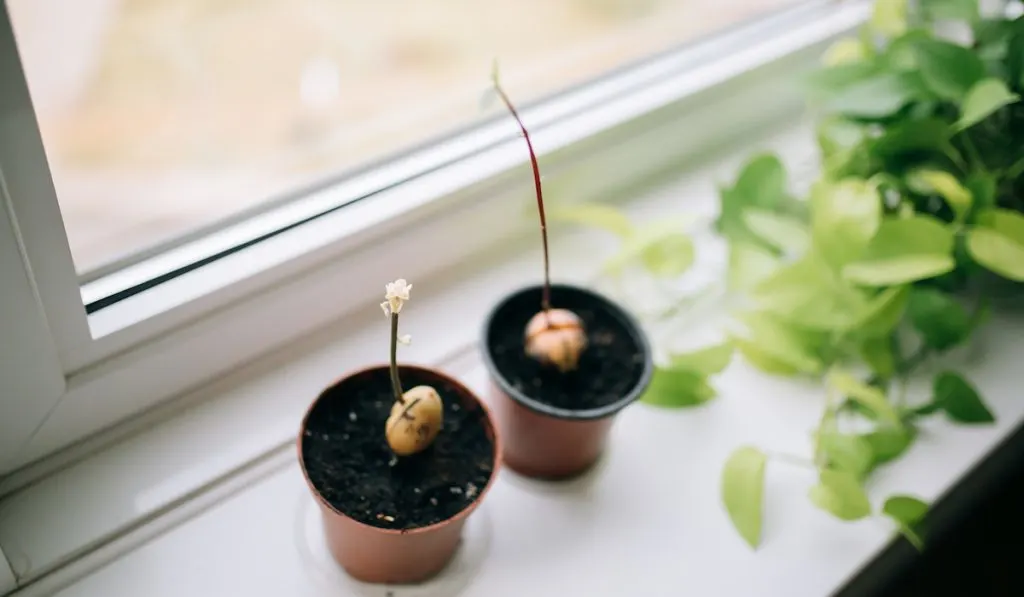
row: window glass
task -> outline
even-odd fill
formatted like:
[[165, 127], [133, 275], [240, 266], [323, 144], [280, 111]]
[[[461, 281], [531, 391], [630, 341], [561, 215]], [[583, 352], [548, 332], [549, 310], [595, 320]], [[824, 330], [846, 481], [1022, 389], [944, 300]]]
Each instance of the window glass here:
[[478, 104], [494, 58], [500, 59], [505, 85], [520, 104], [559, 91], [651, 54], [777, 10], [792, 0], [7, 0], [77, 270], [84, 273], [252, 212], [366, 163], [381, 159], [483, 117]]

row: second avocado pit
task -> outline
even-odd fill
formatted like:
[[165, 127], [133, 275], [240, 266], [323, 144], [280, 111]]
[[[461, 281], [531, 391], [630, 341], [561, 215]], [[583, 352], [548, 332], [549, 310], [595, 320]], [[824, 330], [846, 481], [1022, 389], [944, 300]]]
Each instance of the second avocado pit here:
[[527, 354], [538, 361], [555, 367], [564, 373], [577, 368], [581, 356], [587, 345], [587, 338], [583, 323], [579, 316], [566, 309], [545, 309], [531, 318], [525, 330], [525, 349]]

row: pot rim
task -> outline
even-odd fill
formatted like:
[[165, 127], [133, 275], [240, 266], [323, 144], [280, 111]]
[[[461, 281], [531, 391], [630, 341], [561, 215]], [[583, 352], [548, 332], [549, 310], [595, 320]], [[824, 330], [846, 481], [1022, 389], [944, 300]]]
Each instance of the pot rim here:
[[571, 284], [563, 283], [551, 283], [552, 291], [559, 289], [578, 293], [593, 301], [615, 318], [629, 331], [643, 356], [644, 365], [639, 378], [634, 386], [616, 401], [601, 407], [577, 410], [562, 408], [546, 404], [531, 397], [513, 387], [498, 369], [489, 350], [488, 337], [498, 312], [512, 300], [524, 294], [542, 289], [542, 285], [536, 284], [528, 285], [508, 294], [493, 307], [487, 315], [480, 340], [482, 347], [482, 358], [490, 374], [491, 378], [501, 391], [519, 404], [538, 414], [554, 418], [575, 421], [591, 421], [613, 416], [630, 404], [639, 399], [652, 380], [654, 371], [653, 354], [650, 344], [638, 321], [630, 314], [610, 299], [595, 291]]
[[329, 390], [349, 379], [379, 369], [389, 369], [390, 365], [379, 364], [363, 367], [344, 375], [324, 388], [316, 398], [309, 404], [303, 417], [296, 442], [299, 463], [302, 474], [308, 488], [321, 507], [365, 529], [389, 535], [412, 535], [432, 532], [467, 517], [476, 509], [495, 483], [502, 463], [503, 445], [496, 421], [489, 407], [476, 394], [455, 378], [435, 368], [416, 365], [400, 364], [399, 369], [413, 370], [435, 376], [456, 387], [463, 396], [471, 398], [479, 405], [491, 427], [493, 452], [492, 459], [492, 472], [486, 484], [472, 502], [454, 515], [430, 525], [408, 529], [388, 529], [374, 526], [355, 519], [336, 508], [326, 500], [316, 488], [309, 477], [303, 457], [302, 444], [309, 417], [314, 407]]

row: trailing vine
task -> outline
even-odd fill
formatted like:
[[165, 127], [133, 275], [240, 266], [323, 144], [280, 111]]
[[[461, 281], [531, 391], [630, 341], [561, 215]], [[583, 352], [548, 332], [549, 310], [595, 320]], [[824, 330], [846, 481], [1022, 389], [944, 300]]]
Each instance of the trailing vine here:
[[[716, 395], [710, 378], [727, 368], [735, 352], [766, 374], [818, 379], [823, 387], [823, 407], [807, 458], [777, 454], [763, 447], [739, 446], [725, 462], [720, 487], [723, 503], [738, 533], [754, 548], [760, 543], [766, 464], [771, 458], [816, 470], [817, 481], [808, 492], [810, 503], [844, 521], [886, 515], [913, 545], [922, 546], [921, 524], [929, 506], [912, 495], [893, 495], [876, 510], [863, 487], [874, 471], [904, 454], [914, 444], [922, 418], [939, 415], [959, 424], [988, 424], [995, 420], [973, 383], [957, 371], [942, 366], [942, 355], [967, 343], [986, 318], [992, 288], [1024, 282], [1024, 107], [1024, 18], [981, 18], [976, 0], [949, 0], [910, 7], [906, 0], [877, 0], [872, 18], [856, 36], [838, 41], [824, 56], [824, 65], [807, 79], [808, 100], [819, 113], [816, 135], [822, 169], [805, 197], [792, 196], [782, 162], [772, 154], [756, 155], [746, 162], [734, 183], [722, 189], [714, 230], [729, 243], [727, 299], [730, 315], [726, 342], [662, 359], [644, 402], [671, 408], [704, 404]], [[641, 232], [611, 208], [591, 205], [564, 209], [557, 217], [604, 228], [622, 238], [622, 250], [608, 263], [611, 274], [627, 263], [638, 263], [657, 277], [681, 276], [694, 262], [694, 243], [677, 228]], [[908, 379], [933, 372], [930, 398], [912, 405], [905, 396]], [[971, 32], [970, 39], [949, 40], [950, 23]]]

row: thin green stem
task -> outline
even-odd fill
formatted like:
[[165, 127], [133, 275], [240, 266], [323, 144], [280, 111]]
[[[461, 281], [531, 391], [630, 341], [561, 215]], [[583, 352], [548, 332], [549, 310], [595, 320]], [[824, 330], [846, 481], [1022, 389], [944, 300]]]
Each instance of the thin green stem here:
[[1024, 158], [1021, 158], [1007, 169], [1005, 176], [1011, 180], [1016, 180], [1024, 171]]
[[960, 153], [951, 143], [946, 142], [943, 147], [944, 154], [966, 175], [970, 170], [968, 166]]
[[965, 131], [962, 135], [964, 146], [971, 160], [976, 167], [987, 172], [988, 170], [977, 149], [967, 132]]
[[825, 430], [826, 425], [835, 418], [835, 399], [833, 389], [826, 390], [826, 403], [818, 426], [814, 434], [814, 464], [819, 468], [825, 467], [825, 456], [821, 442], [821, 438]]
[[899, 368], [899, 373], [905, 375], [910, 373], [928, 359], [931, 353], [930, 349], [926, 346], [921, 346], [918, 350], [900, 364]]
[[908, 541], [914, 547], [920, 552], [924, 550], [924, 543], [921, 537], [915, 530], [908, 526], [901, 524], [899, 526], [899, 531]]
[[390, 363], [390, 375], [392, 388], [396, 402], [404, 404], [405, 402], [398, 372], [397, 357], [398, 318], [398, 313], [392, 312], [391, 317]]

